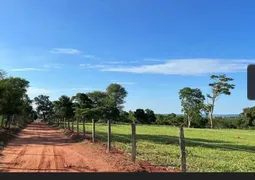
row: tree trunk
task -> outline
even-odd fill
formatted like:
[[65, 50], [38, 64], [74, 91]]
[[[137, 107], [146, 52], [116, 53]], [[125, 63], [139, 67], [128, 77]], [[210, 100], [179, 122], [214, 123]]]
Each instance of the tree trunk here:
[[213, 129], [213, 117], [214, 107], [215, 99], [212, 100], [212, 105], [211, 109], [209, 113], [210, 117], [211, 129]]
[[70, 130], [70, 119], [68, 117], [68, 130]]
[[77, 134], [79, 135], [79, 119], [80, 118], [76, 117], [76, 121], [77, 127], [76, 126], [77, 130]]
[[210, 119], [211, 129], [213, 129], [213, 119], [212, 112], [209, 113]]
[[74, 132], [74, 119], [72, 119], [72, 132]]
[[86, 137], [85, 124], [85, 120], [86, 119], [82, 118], [83, 124], [83, 133], [84, 139]]
[[8, 125], [11, 120], [11, 115], [7, 115], [7, 118], [5, 124], [5, 128], [8, 128]]
[[189, 115], [188, 117], [188, 128], [190, 128], [191, 123], [191, 119]]
[[5, 118], [3, 114], [1, 124], [1, 128], [3, 128], [4, 124], [4, 120]]

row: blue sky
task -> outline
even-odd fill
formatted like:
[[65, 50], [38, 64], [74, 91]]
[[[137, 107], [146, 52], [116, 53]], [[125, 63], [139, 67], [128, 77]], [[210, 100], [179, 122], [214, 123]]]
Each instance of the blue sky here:
[[24, 77], [30, 81], [29, 94], [32, 98], [40, 94], [48, 94], [53, 101], [63, 94], [71, 96], [79, 92], [87, 92], [97, 90], [104, 91], [109, 84], [115, 82], [122, 84], [129, 92], [124, 109], [149, 108], [158, 113], [181, 113], [181, 108], [177, 93], [180, 89], [187, 86], [200, 88], [204, 94], [211, 92], [208, 86], [210, 74], [219, 74], [224, 73], [235, 79], [236, 88], [230, 96], [223, 96], [216, 102], [215, 114], [225, 114], [240, 113], [244, 107], [253, 106], [254, 102], [247, 100], [246, 83], [246, 66], [255, 62], [255, 33], [254, 15], [255, 1], [251, 0], [242, 1], [238, 0], [151, 0], [46, 0], [42, 1], [26, 0], [0, 0], [0, 68], [7, 70], [10, 75]]

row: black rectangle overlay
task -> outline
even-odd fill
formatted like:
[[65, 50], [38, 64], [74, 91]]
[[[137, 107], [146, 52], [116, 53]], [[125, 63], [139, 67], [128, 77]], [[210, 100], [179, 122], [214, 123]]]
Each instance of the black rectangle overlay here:
[[249, 100], [255, 100], [255, 64], [251, 65], [249, 65], [247, 69], [247, 96]]

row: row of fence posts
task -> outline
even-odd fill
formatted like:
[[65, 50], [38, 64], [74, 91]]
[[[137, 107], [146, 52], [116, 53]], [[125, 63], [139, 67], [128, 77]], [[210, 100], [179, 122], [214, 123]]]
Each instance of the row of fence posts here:
[[[180, 126], [179, 131], [179, 138], [180, 152], [181, 166], [182, 172], [186, 172], [186, 152], [185, 148], [184, 131], [183, 126]], [[131, 125], [131, 133], [132, 131], [131, 138], [131, 158], [134, 163], [136, 160], [137, 151], [136, 138], [136, 124], [133, 122]], [[108, 134], [107, 143], [107, 153], [110, 153], [111, 149], [111, 140], [112, 142], [111, 133], [111, 120], [108, 120], [107, 123], [108, 127], [108, 131], [107, 136]], [[96, 120], [92, 119], [92, 141], [94, 144], [95, 140], [95, 121]], [[83, 128], [83, 136], [86, 137], [85, 121], [84, 120], [82, 116]], [[70, 125], [69, 120], [67, 126], [66, 124], [66, 120], [64, 117], [64, 128], [66, 128], [70, 129]], [[79, 120], [77, 117], [76, 121], [77, 125], [77, 132], [79, 135]], [[74, 121], [72, 121], [72, 132], [74, 129]], [[58, 126], [60, 124], [59, 120], [58, 118], [57, 122]]]

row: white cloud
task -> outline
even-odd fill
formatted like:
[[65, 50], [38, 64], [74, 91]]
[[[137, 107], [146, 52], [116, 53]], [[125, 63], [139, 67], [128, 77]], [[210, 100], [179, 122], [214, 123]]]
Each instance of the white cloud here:
[[63, 67], [65, 65], [63, 64], [51, 63], [53, 64], [46, 64], [42, 67], [46, 68], [50, 68], [59, 69]]
[[97, 59], [97, 57], [93, 55], [83, 55], [82, 57], [89, 59]]
[[18, 72], [32, 71], [46, 71], [44, 69], [34, 68], [20, 68], [16, 69], [11, 69], [11, 71]]
[[79, 50], [70, 48], [55, 48], [49, 52], [52, 52], [50, 53], [64, 54], [79, 54], [83, 53]]
[[255, 62], [255, 60], [247, 60], [243, 59], [235, 60], [237, 59], [232, 60], [218, 59], [173, 59], [161, 64], [150, 65], [132, 66], [123, 66], [119, 67], [113, 66], [109, 67], [97, 67], [102, 69], [100, 70], [103, 71], [121, 72], [138, 73], [151, 73], [158, 74], [179, 75], [199, 75], [211, 73], [228, 73], [241, 72], [245, 72], [249, 63], [251, 63]]
[[138, 61], [111, 61], [107, 62], [103, 62], [106, 64], [135, 64], [140, 62]]
[[159, 59], [153, 58], [145, 58], [144, 61], [153, 62], [157, 62], [168, 61], [166, 60]]
[[115, 83], [123, 85], [134, 85], [137, 83], [131, 82], [124, 82], [126, 81], [122, 82], [124, 81], [118, 81], [112, 80], [109, 82], [114, 83]]
[[31, 97], [35, 97], [42, 94], [43, 95], [49, 95], [52, 91], [48, 89], [44, 88], [30, 87], [29, 87], [27, 91], [27, 94]]
[[101, 64], [96, 65], [88, 64], [80, 64], [79, 66], [83, 68], [84, 69], [88, 69], [101, 68], [105, 68], [109, 67], [109, 66]]

